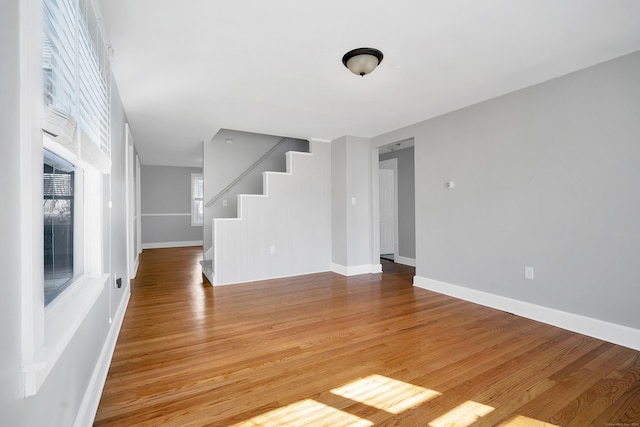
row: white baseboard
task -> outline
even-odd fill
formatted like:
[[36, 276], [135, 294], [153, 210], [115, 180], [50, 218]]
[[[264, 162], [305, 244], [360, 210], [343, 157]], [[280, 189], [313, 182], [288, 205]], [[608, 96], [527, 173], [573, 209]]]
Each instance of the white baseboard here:
[[112, 324], [95, 367], [88, 386], [80, 406], [74, 422], [73, 427], [83, 427], [93, 425], [106, 380], [118, 337], [131, 294], [128, 286], [126, 292], [112, 320]]
[[620, 345], [640, 351], [640, 330], [629, 327], [550, 308], [459, 286], [418, 276], [414, 276], [414, 286], [422, 288], [514, 314], [571, 331]]
[[189, 241], [167, 242], [145, 243], [142, 244], [142, 249], [166, 248], [179, 247], [202, 246], [204, 241], [200, 240], [201, 241]]
[[394, 256], [394, 262], [397, 263], [413, 267], [416, 267], [416, 260], [413, 258], [404, 257], [400, 256]]
[[331, 263], [330, 271], [340, 274], [344, 276], [350, 276], [363, 274], [367, 274], [378, 273], [382, 272], [382, 264], [369, 264], [354, 266], [345, 266], [335, 263]]
[[322, 270], [303, 272], [299, 272], [291, 274], [280, 275], [276, 276], [262, 277], [247, 279], [243, 279], [238, 281], [232, 282], [223, 282], [219, 283], [216, 274], [213, 275], [213, 280], [210, 280], [212, 286], [226, 286], [244, 283], [247, 283], [259, 281], [264, 281], [276, 279], [281, 279], [291, 277], [322, 273], [328, 272], [323, 269]]

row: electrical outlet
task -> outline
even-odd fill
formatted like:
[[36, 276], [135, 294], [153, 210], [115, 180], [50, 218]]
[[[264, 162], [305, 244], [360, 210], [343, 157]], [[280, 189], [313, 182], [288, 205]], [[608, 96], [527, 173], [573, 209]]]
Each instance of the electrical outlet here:
[[525, 266], [525, 279], [532, 280], [534, 280], [534, 269], [533, 267]]
[[276, 250], [275, 245], [270, 245], [269, 249], [269, 253], [274, 255]]

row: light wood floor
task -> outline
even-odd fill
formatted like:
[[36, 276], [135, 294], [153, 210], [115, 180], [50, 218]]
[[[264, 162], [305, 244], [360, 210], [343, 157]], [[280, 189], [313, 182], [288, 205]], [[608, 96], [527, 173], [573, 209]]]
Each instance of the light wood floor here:
[[411, 286], [414, 269], [385, 262], [385, 273], [348, 277], [327, 273], [214, 288], [202, 282], [200, 268], [201, 248], [147, 249], [142, 253], [139, 274], [132, 284], [132, 294], [96, 418], [95, 426], [230, 426], [351, 426], [542, 425], [546, 423], [565, 426], [640, 425], [640, 352]]

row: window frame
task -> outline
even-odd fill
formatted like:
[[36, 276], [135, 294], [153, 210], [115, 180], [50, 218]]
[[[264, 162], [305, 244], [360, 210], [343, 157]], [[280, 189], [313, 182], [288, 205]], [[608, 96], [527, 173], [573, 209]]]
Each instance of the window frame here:
[[23, 318], [25, 345], [23, 349], [23, 372], [25, 376], [25, 396], [32, 396], [36, 394], [55, 365], [101, 294], [108, 285], [110, 276], [101, 270], [102, 250], [102, 203], [88, 203], [102, 199], [102, 174], [98, 171], [78, 158], [68, 150], [44, 134], [40, 144], [39, 165], [32, 168], [34, 181], [39, 182], [39, 193], [40, 200], [34, 208], [34, 224], [39, 224], [36, 230], [42, 230], [44, 225], [42, 205], [42, 150], [47, 149], [75, 166], [74, 258], [74, 277], [70, 285], [45, 307], [44, 302], [44, 254], [42, 233], [32, 234], [33, 249], [39, 247], [31, 261], [38, 264], [38, 275], [33, 275], [30, 286], [25, 286], [25, 297], [24, 302], [25, 314]]
[[[77, 275], [78, 270], [82, 270], [82, 265], [79, 269], [74, 255], [77, 244], [75, 241], [75, 232], [77, 225], [75, 219], [76, 204], [75, 203], [75, 195], [77, 186], [75, 173], [76, 169], [75, 165], [56, 155], [51, 150], [43, 149], [43, 164], [53, 168], [52, 172], [43, 171], [43, 177], [45, 178], [50, 175], [52, 194], [47, 194], [45, 182], [43, 182], [43, 199], [44, 244], [44, 285], [45, 295], [44, 299], [45, 307], [57, 298], [66, 288], [72, 284]], [[52, 293], [51, 297], [47, 297], [47, 287], [54, 282], [60, 280], [60, 272], [56, 267], [56, 262], [57, 258], [56, 251], [59, 246], [56, 242], [57, 238], [55, 219], [50, 224], [52, 238], [50, 242], [47, 236], [48, 224], [47, 218], [44, 218], [48, 216], [47, 202], [52, 201], [54, 206], [58, 200], [68, 201], [70, 210], [69, 214], [71, 239], [70, 275], [65, 275], [65, 282], [56, 287], [62, 289], [57, 289]], [[66, 179], [70, 194], [61, 195], [55, 194], [57, 185], [55, 183], [57, 175], [69, 175], [71, 179]], [[52, 265], [50, 276], [48, 273], [47, 263], [48, 255], [51, 255]], [[73, 169], [69, 171], [61, 170], [55, 164], [62, 164], [67, 163], [66, 169]], [[51, 254], [47, 251], [47, 243], [51, 244]]]

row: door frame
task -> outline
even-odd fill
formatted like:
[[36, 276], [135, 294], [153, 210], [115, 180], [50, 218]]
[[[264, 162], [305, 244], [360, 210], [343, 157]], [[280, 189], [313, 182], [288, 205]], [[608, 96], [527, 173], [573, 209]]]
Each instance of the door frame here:
[[[382, 169], [393, 170], [393, 200], [394, 222], [393, 226], [394, 232], [394, 261], [398, 259], [399, 243], [399, 239], [398, 206], [398, 159], [396, 158], [380, 161], [379, 160], [378, 175], [379, 179], [379, 170]], [[380, 209], [380, 203], [378, 203], [378, 212]], [[380, 225], [380, 219], [378, 222], [378, 230]]]
[[[380, 222], [379, 191], [378, 172], [380, 160], [380, 153], [383, 148], [392, 148], [391, 152], [415, 146], [415, 139], [412, 135], [406, 138], [389, 141], [385, 139], [371, 143], [371, 170], [370, 183], [372, 191], [372, 213], [371, 211], [372, 224], [371, 228], [372, 244], [371, 251], [373, 260], [380, 260]], [[399, 214], [400, 208], [398, 200], [396, 215], [398, 226], [396, 234], [398, 244], [396, 246], [394, 256], [394, 262], [405, 265], [415, 267], [417, 266], [417, 246], [416, 249], [416, 258], [406, 258], [399, 255], [399, 245], [401, 241], [401, 237], [399, 234]], [[396, 176], [397, 188], [396, 195], [399, 199], [399, 193], [400, 183]], [[413, 179], [415, 184], [415, 152], [414, 155], [414, 170]], [[398, 176], [400, 173], [401, 164], [398, 164]], [[413, 196], [415, 201], [415, 187]], [[416, 233], [415, 224], [414, 225], [414, 233]], [[384, 150], [385, 153], [390, 150]]]

